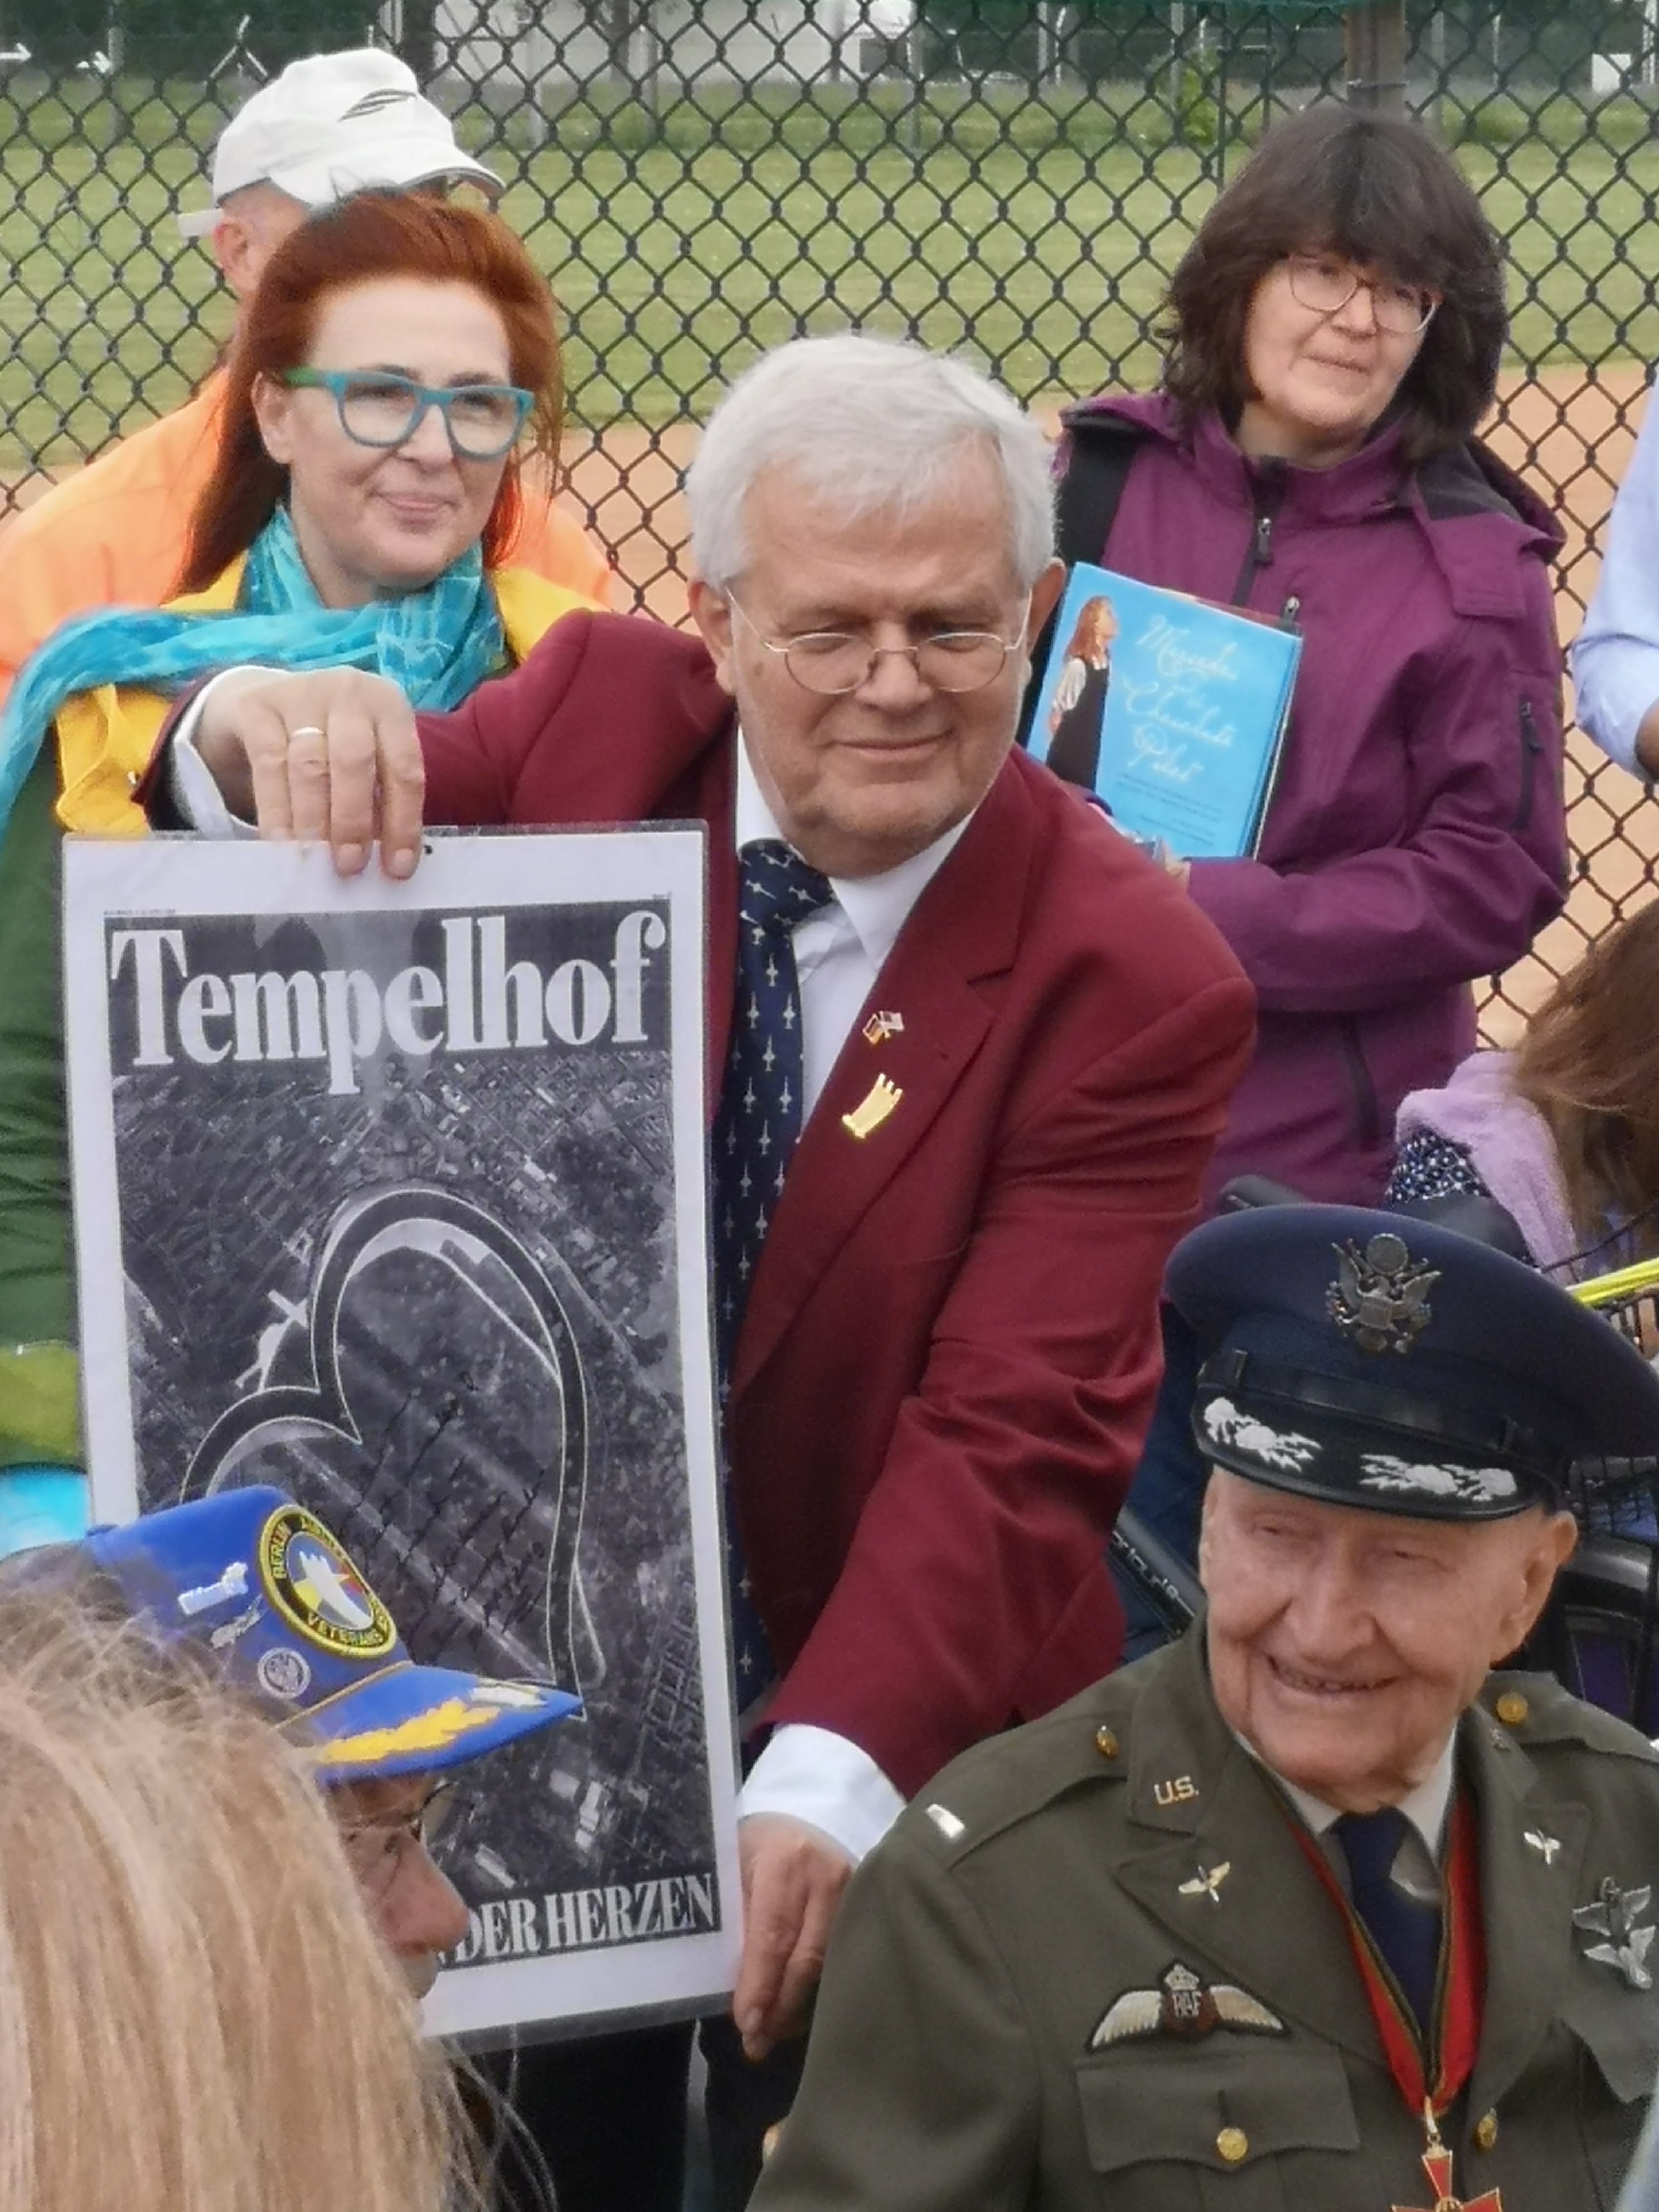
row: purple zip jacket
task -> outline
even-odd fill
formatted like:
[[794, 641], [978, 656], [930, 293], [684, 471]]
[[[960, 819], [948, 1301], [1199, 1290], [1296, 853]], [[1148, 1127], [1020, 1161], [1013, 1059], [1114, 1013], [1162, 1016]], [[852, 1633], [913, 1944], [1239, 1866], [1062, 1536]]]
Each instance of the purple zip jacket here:
[[1395, 1111], [1407, 1091], [1443, 1085], [1475, 1042], [1472, 982], [1516, 960], [1563, 902], [1565, 871], [1560, 662], [1548, 565], [1562, 538], [1543, 503], [1477, 442], [1409, 470], [1395, 426], [1328, 471], [1249, 460], [1212, 418], [1184, 440], [1164, 397], [1100, 397], [1066, 411], [1072, 440], [1132, 436], [1136, 447], [1101, 562], [1139, 579], [1294, 622], [1304, 641], [1285, 749], [1255, 859], [1193, 862], [1190, 894], [1225, 937], [1258, 991], [1260, 1024], [1255, 1056], [1235, 1094], [1206, 1193], [1243, 1171], [1273, 1174], [1318, 1200], [1376, 1204], [1390, 1164]]

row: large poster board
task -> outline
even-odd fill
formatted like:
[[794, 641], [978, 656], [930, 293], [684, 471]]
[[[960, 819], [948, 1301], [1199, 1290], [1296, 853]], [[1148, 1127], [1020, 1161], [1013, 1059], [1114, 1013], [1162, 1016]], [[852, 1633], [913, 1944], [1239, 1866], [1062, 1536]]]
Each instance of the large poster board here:
[[68, 840], [64, 857], [66, 1024], [87, 1432], [96, 1513], [114, 1521], [228, 1484], [276, 1482], [332, 1527], [390, 1607], [417, 1660], [556, 1680], [582, 1696], [585, 1713], [460, 1771], [471, 1807], [446, 1832], [441, 1854], [470, 1906], [470, 1933], [428, 2000], [433, 2031], [493, 2039], [510, 2027], [715, 2006], [730, 1986], [739, 1935], [733, 1750], [709, 1348], [703, 1182], [702, 829], [434, 837], [412, 882], [337, 878], [325, 850], [240, 842]]

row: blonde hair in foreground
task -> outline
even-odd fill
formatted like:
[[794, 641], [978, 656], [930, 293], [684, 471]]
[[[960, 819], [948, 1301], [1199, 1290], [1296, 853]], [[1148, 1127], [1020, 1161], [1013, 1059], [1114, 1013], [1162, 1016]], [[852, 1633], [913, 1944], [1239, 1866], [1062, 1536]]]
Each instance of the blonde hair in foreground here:
[[349, 2200], [353, 2212], [441, 2212], [466, 2198], [453, 2169], [453, 2093], [441, 2055], [422, 2043], [414, 2002], [364, 1914], [327, 1809], [301, 1752], [197, 1669], [81, 1606], [61, 1588], [37, 1593], [0, 1589], [0, 2212], [283, 2212], [319, 2194]]

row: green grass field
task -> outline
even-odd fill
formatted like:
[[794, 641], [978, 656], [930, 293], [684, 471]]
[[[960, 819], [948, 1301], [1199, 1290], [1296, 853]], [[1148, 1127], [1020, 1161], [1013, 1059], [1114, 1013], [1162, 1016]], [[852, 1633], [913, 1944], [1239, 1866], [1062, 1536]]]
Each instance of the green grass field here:
[[[1109, 100], [1018, 105], [935, 99], [908, 118], [866, 100], [834, 112], [819, 101], [679, 111], [651, 130], [636, 108], [610, 118], [585, 105], [553, 119], [548, 144], [530, 151], [473, 110], [465, 131], [513, 180], [504, 207], [554, 281], [566, 316], [573, 419], [595, 428], [620, 416], [653, 425], [696, 415], [754, 351], [793, 333], [857, 322], [969, 351], [1028, 399], [1148, 380], [1155, 358], [1148, 332], [1167, 275], [1216, 189], [1215, 152], [1170, 142], [1169, 116], [1142, 92], [1121, 87]], [[15, 81], [0, 117], [9, 204], [0, 221], [7, 361], [0, 374], [0, 471], [9, 479], [62, 463], [179, 398], [206, 368], [228, 319], [204, 250], [179, 238], [172, 212], [204, 198], [203, 151], [218, 122], [198, 87], [122, 83], [113, 101], [85, 87], [35, 100]], [[1626, 101], [1586, 114], [1565, 99], [1529, 115], [1504, 101], [1466, 118], [1459, 157], [1510, 247], [1515, 356], [1526, 366], [1659, 357], [1659, 151], [1647, 112]]]

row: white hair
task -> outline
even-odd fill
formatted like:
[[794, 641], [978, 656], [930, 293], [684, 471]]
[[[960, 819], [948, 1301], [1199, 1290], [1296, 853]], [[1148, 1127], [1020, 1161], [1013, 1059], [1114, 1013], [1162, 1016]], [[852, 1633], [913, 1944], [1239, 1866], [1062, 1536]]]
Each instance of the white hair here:
[[965, 444], [977, 443], [994, 459], [1006, 496], [1009, 556], [1018, 589], [1029, 590], [1054, 553], [1053, 492], [1048, 447], [1040, 429], [1005, 391], [961, 362], [914, 345], [856, 332], [791, 341], [759, 359], [730, 388], [710, 418], [685, 484], [695, 567], [703, 580], [721, 590], [741, 575], [748, 558], [743, 507], [755, 479], [769, 466], [785, 467], [807, 494], [851, 521], [876, 513], [911, 515], [947, 495]]

